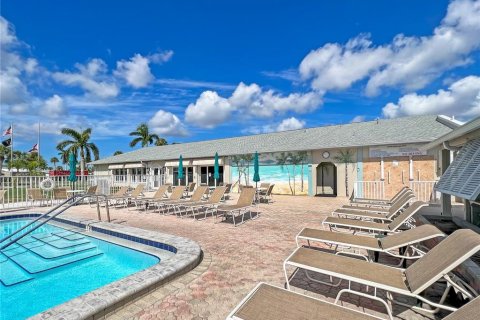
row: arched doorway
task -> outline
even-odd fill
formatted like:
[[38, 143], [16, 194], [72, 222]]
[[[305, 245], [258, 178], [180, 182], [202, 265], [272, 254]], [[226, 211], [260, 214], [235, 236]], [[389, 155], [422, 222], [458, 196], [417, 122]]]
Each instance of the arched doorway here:
[[316, 171], [317, 182], [316, 189], [316, 195], [319, 196], [333, 196], [333, 197], [337, 196], [337, 169], [335, 165], [331, 162], [322, 162], [317, 166]]

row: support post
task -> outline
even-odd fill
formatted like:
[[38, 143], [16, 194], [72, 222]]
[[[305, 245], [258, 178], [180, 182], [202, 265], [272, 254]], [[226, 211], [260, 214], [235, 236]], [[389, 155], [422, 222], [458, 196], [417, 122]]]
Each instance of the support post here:
[[[451, 196], [447, 194], [442, 193], [441, 196], [441, 211], [442, 215], [447, 216], [451, 216], [452, 214]], [[442, 175], [444, 174], [450, 164], [450, 150], [445, 149], [441, 151], [441, 171]]]

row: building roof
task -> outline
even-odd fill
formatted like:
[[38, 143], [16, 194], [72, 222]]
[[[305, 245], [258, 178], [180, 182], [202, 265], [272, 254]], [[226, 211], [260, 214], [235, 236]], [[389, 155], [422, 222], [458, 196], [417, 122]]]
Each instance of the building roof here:
[[222, 156], [227, 156], [257, 152], [261, 153], [305, 151], [322, 149], [343, 148], [367, 146], [392, 145], [411, 143], [428, 143], [449, 132], [458, 125], [439, 116], [425, 115], [427, 116], [415, 116], [392, 119], [382, 119], [373, 121], [326, 126], [279, 132], [203, 141], [144, 148], [119, 155], [109, 157], [92, 162], [92, 165], [126, 163], [143, 161], [166, 160], [176, 160], [181, 154], [184, 159], [203, 158], [212, 158], [217, 151]]
[[457, 139], [472, 133], [476, 131], [480, 131], [480, 117], [477, 117], [466, 123], [443, 135], [431, 142], [424, 146], [424, 149], [429, 150], [427, 149], [432, 149], [446, 142]]

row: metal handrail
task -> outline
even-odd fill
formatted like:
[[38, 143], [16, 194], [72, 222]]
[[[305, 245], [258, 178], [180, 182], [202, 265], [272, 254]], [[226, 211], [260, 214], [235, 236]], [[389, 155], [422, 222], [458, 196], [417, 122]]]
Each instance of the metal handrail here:
[[[81, 196], [72, 202], [67, 206], [61, 210], [55, 213], [44, 221], [39, 224], [27, 232], [12, 240], [6, 244], [0, 247], [0, 251], [8, 247], [14, 243], [21, 239], [48, 222], [74, 205], [75, 205], [84, 199], [88, 197], [97, 197], [102, 196], [106, 198], [108, 197], [104, 195], [87, 194], [82, 196]], [[68, 199], [59, 205], [38, 217], [34, 220], [12, 234], [2, 239], [0, 243], [13, 236], [17, 234], [29, 226], [52, 213], [52, 212], [73, 199]]]

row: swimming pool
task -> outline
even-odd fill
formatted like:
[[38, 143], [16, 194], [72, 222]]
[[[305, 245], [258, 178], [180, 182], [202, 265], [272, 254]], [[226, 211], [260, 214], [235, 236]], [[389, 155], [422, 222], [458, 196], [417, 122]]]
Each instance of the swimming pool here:
[[[46, 224], [11, 246], [0, 252], [0, 320], [23, 319], [38, 313], [113, 282], [155, 265], [160, 261], [158, 257], [89, 236], [83, 232], [79, 233], [80, 229], [72, 227], [62, 228], [55, 225]], [[19, 229], [31, 220], [22, 218], [16, 219], [0, 220], [0, 239]]]

